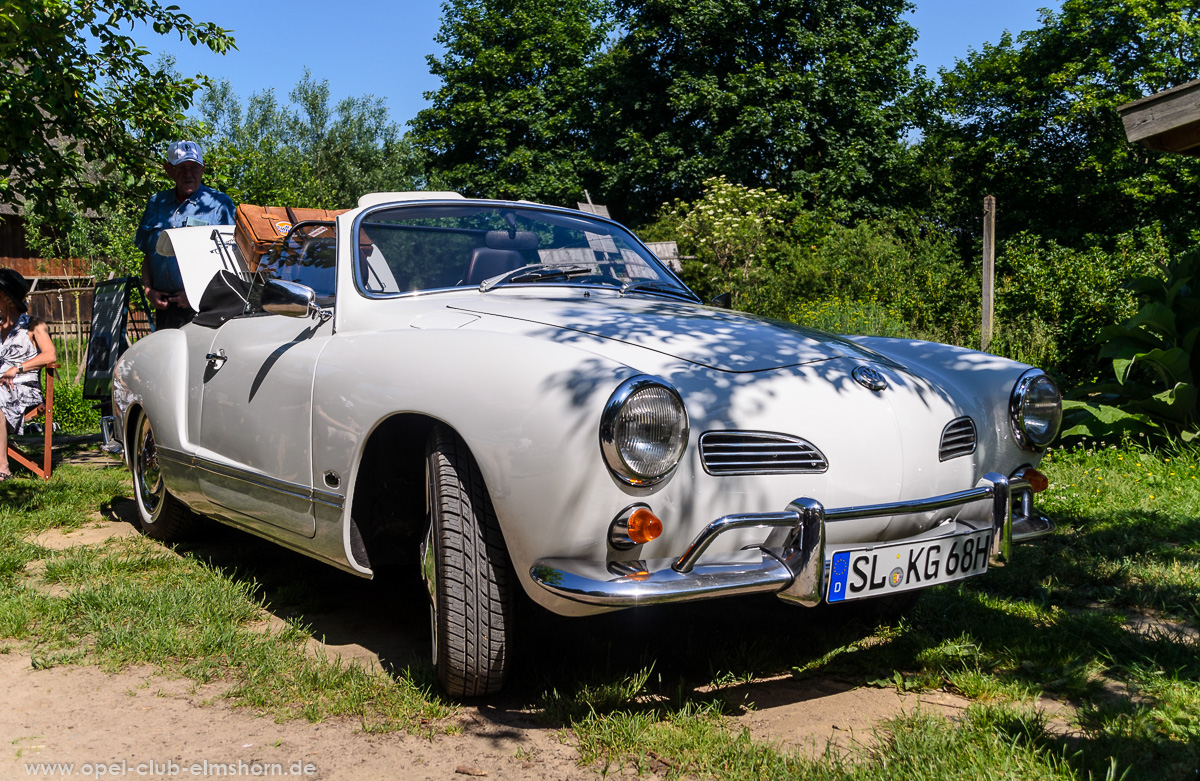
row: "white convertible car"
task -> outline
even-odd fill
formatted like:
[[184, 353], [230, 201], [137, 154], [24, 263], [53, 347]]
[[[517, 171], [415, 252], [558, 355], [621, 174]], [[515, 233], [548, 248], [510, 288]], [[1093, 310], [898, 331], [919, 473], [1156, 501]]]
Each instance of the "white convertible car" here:
[[200, 516], [218, 519], [363, 577], [396, 560], [420, 561], [433, 612], [433, 660], [442, 686], [454, 696], [497, 692], [508, 671], [517, 591], [563, 615], [764, 592], [801, 605], [892, 597], [983, 573], [1008, 559], [1012, 543], [1053, 530], [1031, 498], [1046, 482], [1035, 467], [1060, 426], [1060, 394], [1054, 382], [1038, 369], [988, 354], [923, 341], [835, 336], [705, 305], [634, 236], [615, 222], [572, 210], [528, 203], [464, 199], [453, 193], [372, 194], [333, 222], [297, 224], [251, 274], [228, 228], [194, 227], [167, 231], [159, 247], [180, 257], [190, 300], [201, 302], [195, 323], [138, 340], [115, 367], [110, 445], [124, 448], [145, 533], [165, 540], [183, 536]]

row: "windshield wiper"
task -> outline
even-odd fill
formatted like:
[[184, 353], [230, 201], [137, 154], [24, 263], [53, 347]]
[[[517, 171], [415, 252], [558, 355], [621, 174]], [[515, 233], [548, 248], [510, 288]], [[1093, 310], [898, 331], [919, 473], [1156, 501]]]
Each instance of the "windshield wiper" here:
[[631, 292], [642, 291], [666, 295], [677, 298], [690, 299], [689, 293], [675, 285], [658, 280], [650, 279], [633, 280], [622, 285], [619, 294], [623, 296]]
[[555, 265], [541, 264], [530, 264], [482, 281], [479, 286], [480, 292], [485, 292], [498, 285], [507, 283], [528, 282], [592, 274], [593, 270], [590, 265], [568, 264]]

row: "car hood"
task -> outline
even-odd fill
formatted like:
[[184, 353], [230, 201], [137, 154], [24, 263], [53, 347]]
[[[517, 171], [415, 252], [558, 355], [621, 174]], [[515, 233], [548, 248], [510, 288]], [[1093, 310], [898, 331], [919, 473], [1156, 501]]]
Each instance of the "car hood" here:
[[[636, 346], [705, 367], [730, 372], [757, 372], [850, 356], [872, 361], [889, 362], [883, 356], [845, 339], [809, 329], [726, 310], [688, 304], [600, 295], [588, 298], [548, 299], [531, 296], [506, 294], [486, 297], [478, 301], [451, 307], [462, 312], [506, 319], [514, 330], [564, 341], [572, 333]], [[496, 327], [495, 322], [477, 327]]]

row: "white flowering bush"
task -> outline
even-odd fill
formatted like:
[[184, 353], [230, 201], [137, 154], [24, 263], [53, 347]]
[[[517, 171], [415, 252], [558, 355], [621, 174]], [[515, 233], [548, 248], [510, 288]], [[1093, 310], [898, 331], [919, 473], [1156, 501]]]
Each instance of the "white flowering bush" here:
[[790, 206], [790, 200], [773, 189], [755, 189], [728, 182], [723, 176], [705, 180], [703, 197], [689, 206], [682, 206], [686, 213], [678, 228], [680, 237], [696, 250], [697, 260], [715, 266], [719, 276], [727, 280], [737, 277], [744, 282], [749, 280], [752, 267], [763, 262], [772, 245], [782, 242], [785, 222], [782, 216]]

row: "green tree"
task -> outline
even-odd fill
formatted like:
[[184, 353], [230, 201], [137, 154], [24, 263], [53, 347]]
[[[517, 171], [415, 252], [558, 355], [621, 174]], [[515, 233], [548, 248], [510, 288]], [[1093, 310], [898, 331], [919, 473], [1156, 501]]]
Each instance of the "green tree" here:
[[203, 138], [214, 173], [210, 181], [239, 202], [321, 208], [350, 208], [363, 193], [415, 189], [421, 180], [420, 158], [397, 124], [390, 120], [384, 100], [370, 96], [344, 99], [332, 106], [328, 81], [316, 81], [308, 70], [289, 95], [289, 104], [281, 105], [272, 89], [250, 96], [244, 108], [228, 82], [221, 80], [202, 93], [199, 108], [208, 134]]
[[169, 63], [147, 64], [149, 52], [124, 31], [143, 22], [158, 34], [173, 34], [222, 54], [235, 45], [227, 31], [211, 23], [196, 23], [173, 6], [164, 6], [153, 0], [0, 0], [0, 116], [0, 200], [12, 203], [32, 202], [37, 208], [52, 212], [63, 200], [89, 208], [120, 200], [132, 189], [143, 186], [160, 157], [154, 152], [163, 141], [175, 135], [204, 77], [180, 79]]
[[624, 201], [631, 221], [641, 222], [666, 202], [697, 197], [705, 180], [716, 175], [752, 188], [771, 188], [802, 199], [806, 206], [845, 212], [870, 212], [893, 188], [890, 172], [904, 151], [903, 139], [920, 114], [916, 101], [923, 75], [910, 69], [915, 30], [900, 17], [912, 4], [903, 0], [616, 0], [623, 35], [606, 62], [602, 133], [609, 199]]
[[1013, 37], [1008, 34], [941, 73], [940, 99], [947, 121], [926, 134], [928, 160], [948, 160], [952, 175], [942, 181], [956, 183], [959, 207], [945, 217], [969, 236], [978, 236], [980, 202], [986, 193], [998, 196], [1000, 234], [1026, 231], [1076, 247], [1098, 242], [1090, 234], [1114, 236], [1161, 221], [1180, 244], [1200, 217], [1195, 191], [1200, 182], [1200, 160], [1151, 152], [1126, 142], [1117, 106], [1200, 76], [1200, 14], [1194, 0], [1064, 0], [1061, 12], [1043, 11], [1040, 28]]
[[444, 185], [468, 195], [539, 200], [568, 205], [582, 199], [586, 188], [596, 189], [602, 174], [593, 146], [596, 106], [594, 63], [610, 30], [606, 0], [585, 0], [566, 4], [544, 0], [447, 0], [443, 4], [443, 24], [435, 40], [447, 49], [444, 57], [429, 57], [430, 71], [443, 81], [439, 89], [425, 96], [433, 103], [412, 121], [413, 137]]

